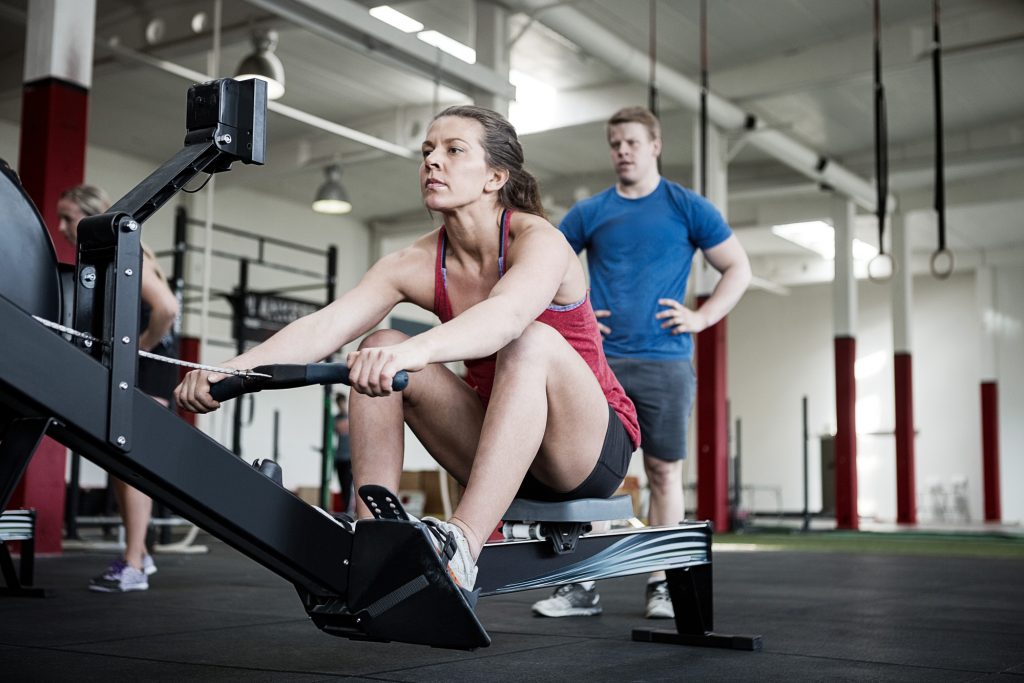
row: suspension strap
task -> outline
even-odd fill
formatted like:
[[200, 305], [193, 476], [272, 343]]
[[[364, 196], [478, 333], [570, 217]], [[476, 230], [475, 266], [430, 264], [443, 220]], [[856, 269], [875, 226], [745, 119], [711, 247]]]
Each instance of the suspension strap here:
[[707, 0], [701, 0], [700, 9], [700, 52], [701, 74], [700, 113], [700, 195], [707, 198], [707, 157], [708, 135], [708, 93], [709, 89], [708, 60]]
[[944, 183], [944, 150], [941, 55], [940, 16], [940, 0], [933, 0], [933, 34], [932, 57], [933, 88], [935, 123], [935, 164], [934, 209], [937, 215], [938, 231], [938, 245], [930, 260], [930, 269], [933, 276], [939, 279], [946, 279], [952, 274], [954, 267], [954, 255], [946, 246], [946, 215]]
[[885, 254], [884, 234], [889, 191], [888, 178], [888, 150], [887, 117], [884, 87], [882, 79], [880, 2], [880, 1], [874, 0], [873, 7], [874, 94], [875, 154], [876, 188], [876, 213], [878, 236], [878, 254], [868, 263], [868, 277], [875, 282], [883, 282], [891, 278], [895, 271], [896, 264], [890, 255]]

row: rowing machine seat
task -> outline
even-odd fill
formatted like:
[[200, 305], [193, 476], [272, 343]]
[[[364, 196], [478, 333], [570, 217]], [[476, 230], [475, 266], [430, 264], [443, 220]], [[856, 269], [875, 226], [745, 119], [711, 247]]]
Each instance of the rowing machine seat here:
[[503, 517], [507, 521], [572, 522], [589, 522], [628, 519], [634, 516], [631, 498], [628, 494], [605, 499], [599, 498], [581, 499], [559, 502], [548, 502], [525, 499], [515, 499]]

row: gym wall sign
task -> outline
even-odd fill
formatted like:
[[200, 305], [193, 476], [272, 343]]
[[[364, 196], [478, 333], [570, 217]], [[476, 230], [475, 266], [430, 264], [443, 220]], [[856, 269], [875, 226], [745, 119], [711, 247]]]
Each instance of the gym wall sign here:
[[236, 293], [227, 297], [232, 307], [235, 318], [236, 337], [245, 341], [262, 342], [291, 322], [322, 308], [318, 303], [261, 292], [249, 292], [241, 297]]

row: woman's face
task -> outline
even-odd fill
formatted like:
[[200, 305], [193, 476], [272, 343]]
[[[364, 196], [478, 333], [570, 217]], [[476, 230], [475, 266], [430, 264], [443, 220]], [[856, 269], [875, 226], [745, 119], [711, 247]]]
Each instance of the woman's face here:
[[57, 208], [59, 223], [59, 230], [66, 240], [74, 247], [77, 243], [77, 235], [78, 223], [85, 215], [81, 208], [73, 201], [67, 198], [62, 198], [58, 201]]
[[454, 209], [469, 204], [478, 199], [487, 191], [496, 191], [504, 183], [492, 184], [500, 175], [486, 164], [486, 153], [482, 143], [484, 132], [483, 125], [473, 119], [451, 116], [436, 119], [428, 130], [422, 145], [423, 162], [420, 167], [421, 191], [425, 205], [428, 209], [441, 211]]

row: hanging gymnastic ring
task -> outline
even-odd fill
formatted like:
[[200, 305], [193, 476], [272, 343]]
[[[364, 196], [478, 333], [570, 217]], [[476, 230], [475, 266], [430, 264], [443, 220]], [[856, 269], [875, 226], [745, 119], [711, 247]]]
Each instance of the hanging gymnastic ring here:
[[[953, 252], [946, 248], [941, 248], [932, 253], [929, 264], [931, 273], [934, 277], [941, 280], [945, 280], [953, 273], [955, 266], [955, 260]], [[948, 260], [947, 267], [943, 268], [939, 266]]]
[[[877, 284], [882, 284], [888, 282], [895, 274], [897, 270], [897, 264], [891, 255], [881, 252], [869, 261], [867, 265], [867, 273], [869, 280]], [[888, 272], [879, 270], [887, 263], [888, 265]]]

